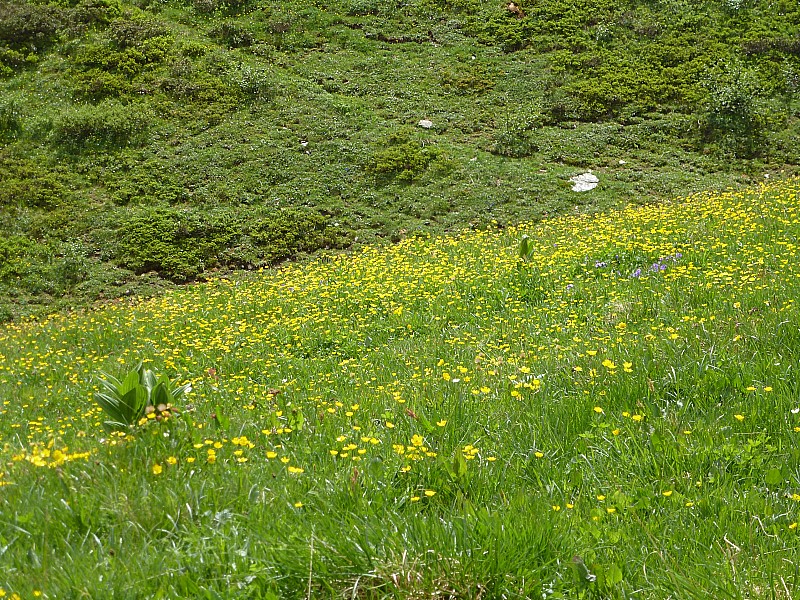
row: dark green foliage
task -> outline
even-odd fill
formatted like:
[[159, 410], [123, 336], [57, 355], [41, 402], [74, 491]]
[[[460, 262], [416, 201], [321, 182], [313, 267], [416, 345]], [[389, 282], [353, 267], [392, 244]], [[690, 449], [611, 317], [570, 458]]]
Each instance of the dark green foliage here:
[[0, 142], [16, 139], [22, 132], [22, 115], [18, 105], [13, 96], [5, 99], [0, 99]]
[[441, 156], [440, 150], [423, 139], [417, 139], [412, 130], [401, 130], [389, 136], [385, 143], [389, 146], [375, 152], [374, 158], [367, 166], [367, 171], [383, 182], [393, 179], [404, 182], [410, 182], [424, 172], [432, 162]]
[[758, 152], [758, 148], [764, 136], [765, 117], [760, 87], [753, 74], [738, 65], [731, 67], [724, 67], [712, 75], [707, 84], [708, 92], [708, 99], [705, 109], [705, 119], [706, 135], [709, 140], [719, 142], [723, 148], [736, 155], [751, 156]]
[[53, 209], [61, 205], [67, 194], [67, 190], [64, 184], [64, 173], [49, 170], [30, 160], [8, 158], [0, 155], [0, 172], [4, 178], [0, 187], [0, 206], [7, 210], [11, 208], [36, 208]]
[[83, 0], [76, 5], [72, 13], [72, 18], [78, 22], [88, 25], [106, 25], [121, 15], [122, 9], [119, 0]]
[[209, 33], [210, 37], [231, 48], [249, 47], [254, 43], [255, 39], [252, 33], [247, 29], [233, 22], [225, 22], [214, 28]]
[[160, 208], [156, 209], [144, 208], [118, 214], [121, 225], [108, 231], [107, 243], [114, 261], [121, 266], [139, 273], [153, 271], [178, 283], [193, 280], [209, 269], [221, 267], [250, 267], [268, 265], [303, 252], [309, 252], [323, 248], [339, 248], [349, 242], [345, 234], [330, 226], [322, 216], [312, 211], [289, 210], [257, 211], [246, 213], [230, 209], [218, 209], [207, 211]]
[[124, 105], [109, 101], [95, 106], [84, 106], [76, 108], [60, 117], [54, 125], [52, 140], [55, 144], [67, 150], [96, 150], [103, 149], [112, 151], [121, 147], [142, 142], [146, 139], [146, 132], [153, 118], [148, 109], [133, 105]]
[[22, 236], [11, 236], [0, 238], [0, 281], [10, 281], [20, 276], [25, 273], [25, 268], [23, 264], [24, 259], [34, 245], [32, 241]]
[[544, 124], [544, 117], [536, 107], [524, 105], [512, 108], [513, 112], [504, 116], [501, 123], [495, 130], [493, 137], [493, 143], [488, 149], [492, 152], [499, 155], [519, 158], [531, 155], [540, 149], [536, 135], [536, 130]]
[[9, 2], [2, 1], [0, 5], [0, 44], [4, 44], [13, 49], [31, 51], [35, 52], [53, 43], [64, 21], [64, 11], [56, 6]]

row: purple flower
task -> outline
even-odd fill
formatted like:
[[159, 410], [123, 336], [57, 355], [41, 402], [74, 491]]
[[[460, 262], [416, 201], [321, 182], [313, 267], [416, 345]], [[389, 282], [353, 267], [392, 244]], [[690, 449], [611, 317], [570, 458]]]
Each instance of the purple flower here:
[[607, 266], [607, 263], [602, 261], [599, 261], [595, 263], [595, 267], [598, 268], [603, 268]]
[[640, 277], [642, 273], [641, 268], [637, 268], [631, 275], [632, 278], [638, 278]]

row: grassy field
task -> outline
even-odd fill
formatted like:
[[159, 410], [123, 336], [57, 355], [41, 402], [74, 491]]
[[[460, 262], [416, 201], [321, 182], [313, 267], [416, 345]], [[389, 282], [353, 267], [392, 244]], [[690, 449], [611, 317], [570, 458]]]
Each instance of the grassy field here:
[[[187, 287], [146, 302], [121, 301], [100, 310], [5, 326], [0, 335], [0, 587], [7, 596], [63, 598], [789, 598], [800, 597], [800, 448], [799, 181], [794, 179], [751, 190], [696, 194], [671, 202], [448, 236], [415, 235], [396, 244]], [[175, 415], [109, 434], [94, 396], [101, 370], [121, 375], [142, 359], [153, 370], [194, 386]], [[518, 255], [523, 234], [529, 236], [528, 257]]]
[[[0, 15], [0, 320], [12, 320], [107, 299], [151, 294], [231, 270], [252, 269], [320, 251], [402, 239], [418, 232], [438, 232], [539, 219], [548, 215], [602, 210], [631, 202], [655, 202], [704, 190], [755, 185], [769, 177], [798, 174], [800, 126], [800, 8], [795, 0], [544, 0], [517, 2], [522, 12], [509, 11], [507, 2], [478, 0], [330, 0], [1, 0]], [[571, 193], [569, 179], [589, 168], [599, 176], [601, 185], [587, 195]], [[433, 121], [430, 130], [417, 126], [422, 118]]]

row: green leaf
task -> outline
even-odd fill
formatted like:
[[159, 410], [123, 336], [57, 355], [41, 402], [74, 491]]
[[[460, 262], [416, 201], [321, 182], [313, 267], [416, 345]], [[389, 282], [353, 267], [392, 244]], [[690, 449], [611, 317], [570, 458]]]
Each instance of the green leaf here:
[[454, 476], [457, 480], [461, 480], [466, 476], [467, 472], [467, 463], [461, 451], [457, 449], [454, 454], [452, 466], [452, 471]]
[[230, 419], [223, 414], [219, 406], [215, 406], [214, 421], [214, 425], [216, 429], [221, 429], [225, 430], [229, 427], [230, 423]]
[[433, 433], [436, 429], [432, 423], [422, 414], [418, 414], [417, 419], [422, 425], [428, 434]]
[[779, 468], [771, 468], [766, 472], [765, 479], [766, 484], [771, 486], [778, 485], [782, 483], [784, 478]]
[[166, 385], [161, 380], [153, 389], [150, 394], [150, 405], [157, 406], [161, 404], [167, 405], [171, 401], [171, 396]]
[[623, 574], [621, 569], [617, 565], [613, 564], [607, 568], [606, 573], [606, 581], [609, 586], [618, 584], [622, 582], [623, 578]]
[[526, 260], [530, 259], [533, 252], [532, 244], [528, 235], [523, 235], [520, 241], [519, 250], [519, 256]]
[[133, 370], [128, 373], [124, 379], [122, 383], [117, 390], [120, 397], [124, 396], [140, 384], [138, 371]]
[[661, 437], [657, 432], [653, 432], [650, 438], [651, 444], [655, 452], [661, 452], [663, 449], [663, 441]]

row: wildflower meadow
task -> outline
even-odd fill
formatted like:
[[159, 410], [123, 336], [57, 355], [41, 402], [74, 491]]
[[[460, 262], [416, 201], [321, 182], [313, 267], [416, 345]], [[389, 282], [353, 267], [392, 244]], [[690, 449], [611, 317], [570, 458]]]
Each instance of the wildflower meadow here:
[[[3, 326], [0, 335], [0, 597], [41, 598], [781, 598], [800, 598], [800, 313], [800, 180], [791, 179], [747, 191], [700, 193], [671, 202], [438, 236], [420, 235], [350, 254], [334, 255], [184, 288], [149, 301], [120, 301], [77, 313]], [[120, 383], [138, 365], [184, 392], [141, 413], [131, 425], [114, 425], [97, 399], [111, 376]]]

